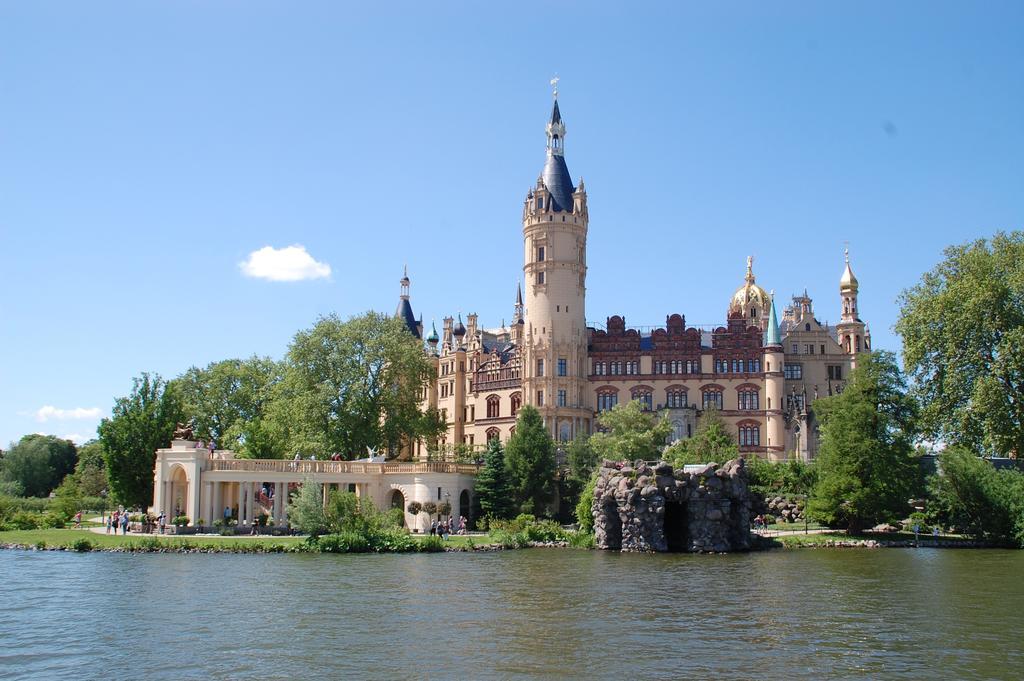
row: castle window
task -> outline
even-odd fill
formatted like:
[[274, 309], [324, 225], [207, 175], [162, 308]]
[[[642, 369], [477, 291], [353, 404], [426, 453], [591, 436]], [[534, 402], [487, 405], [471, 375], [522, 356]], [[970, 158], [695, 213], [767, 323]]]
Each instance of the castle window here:
[[621, 375], [621, 362], [615, 361], [610, 363], [611, 369], [611, 375]]
[[760, 359], [753, 359], [748, 361], [748, 371], [751, 373], [759, 373], [761, 370], [761, 363]]
[[642, 389], [634, 389], [631, 394], [632, 399], [640, 402], [643, 410], [651, 410], [653, 407], [652, 393], [648, 390]]
[[738, 396], [739, 410], [755, 410], [759, 409], [759, 396], [757, 391], [747, 389], [739, 391]]
[[702, 400], [703, 408], [706, 409], [713, 407], [721, 411], [723, 402], [722, 399], [722, 392], [719, 390], [706, 390], [702, 392]]
[[803, 411], [805, 403], [804, 396], [803, 394], [790, 393], [787, 397], [787, 410], [793, 411], [791, 410]]
[[518, 412], [521, 405], [521, 395], [518, 393], [514, 393], [511, 397], [511, 415], [516, 416]]
[[615, 393], [605, 392], [607, 393], [599, 393], [597, 397], [598, 411], [601, 412], [609, 410], [615, 407], [617, 403], [617, 394]]
[[544, 359], [536, 359], [536, 377], [544, 377]]
[[686, 372], [693, 374], [700, 373], [700, 365], [699, 361], [693, 360], [687, 360], [686, 365], [687, 369]]
[[805, 354], [813, 355], [814, 353], [814, 348], [813, 344], [805, 344]]
[[560, 389], [557, 393], [557, 406], [561, 407], [565, 407], [567, 403], [566, 390]]
[[538, 390], [536, 397], [537, 407], [544, 407], [544, 390]]
[[604, 362], [596, 362], [594, 366], [594, 375], [605, 375], [606, 371], [606, 366]]
[[806, 323], [805, 326], [805, 331], [809, 331], [811, 330], [811, 326], [810, 323]]
[[537, 261], [542, 263], [545, 259], [545, 247], [541, 246], [543, 247], [538, 247], [537, 256]]
[[536, 283], [542, 286], [545, 282], [545, 273], [543, 272], [537, 272], [536, 275]]
[[826, 348], [825, 344], [821, 344], [820, 347], [820, 354], [824, 355], [825, 353], [826, 355]]
[[557, 363], [557, 376], [563, 377], [567, 375], [567, 362], [566, 358], [558, 358]]
[[634, 361], [630, 361], [625, 363], [626, 374], [633, 375], [638, 374], [638, 362]]
[[792, 354], [799, 354], [799, 348], [798, 343], [792, 343], [791, 350]]
[[802, 379], [802, 364], [794, 364], [786, 363], [784, 366], [784, 378], [793, 380]]
[[748, 425], [739, 427], [739, 442], [740, 446], [760, 446], [760, 439], [759, 426], [753, 425]]
[[667, 406], [671, 408], [682, 408], [687, 406], [687, 392], [684, 390], [675, 390], [667, 392]]
[[500, 399], [496, 394], [488, 397], [486, 401], [487, 411], [487, 418], [497, 418], [500, 414]]
[[486, 431], [486, 439], [488, 442], [499, 439], [500, 436], [500, 432], [498, 428], [491, 428]]
[[827, 369], [828, 380], [842, 380], [842, 367], [837, 365], [828, 365]]

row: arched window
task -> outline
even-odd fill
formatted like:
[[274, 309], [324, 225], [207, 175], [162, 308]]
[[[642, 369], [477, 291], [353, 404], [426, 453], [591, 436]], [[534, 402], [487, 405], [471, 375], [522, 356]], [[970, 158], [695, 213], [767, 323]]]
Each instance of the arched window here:
[[666, 394], [666, 406], [670, 408], [682, 408], [688, 406], [687, 395], [687, 391], [682, 389], [669, 389]]
[[486, 440], [489, 442], [493, 440], [496, 440], [500, 438], [500, 430], [497, 428], [489, 428], [486, 432]]
[[518, 412], [521, 405], [521, 393], [513, 393], [511, 396], [511, 415], [516, 416]]
[[653, 397], [650, 388], [644, 387], [636, 387], [631, 392], [631, 399], [640, 401], [642, 409], [647, 410], [653, 409]]
[[500, 414], [500, 398], [496, 395], [491, 395], [486, 399], [487, 411], [487, 418], [497, 418]]
[[702, 404], [704, 409], [713, 408], [720, 410], [723, 408], [722, 392], [720, 388], [707, 388], [702, 390]]
[[598, 392], [597, 399], [598, 412], [601, 412], [609, 410], [615, 407], [618, 399], [617, 392], [613, 389], [603, 389]]
[[760, 446], [760, 431], [758, 425], [741, 425], [738, 430], [739, 444], [741, 447], [750, 446]]
[[747, 386], [739, 389], [738, 394], [738, 408], [741, 410], [755, 410], [759, 409], [759, 393], [755, 388]]

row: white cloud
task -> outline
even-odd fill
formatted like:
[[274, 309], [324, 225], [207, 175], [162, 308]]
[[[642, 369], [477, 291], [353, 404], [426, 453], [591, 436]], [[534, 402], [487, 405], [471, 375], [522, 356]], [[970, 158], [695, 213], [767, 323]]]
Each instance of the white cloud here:
[[55, 407], [51, 405], [45, 405], [34, 412], [36, 422], [44, 423], [50, 420], [97, 419], [101, 417], [102, 413], [101, 408], [86, 408], [78, 407], [71, 409], [63, 409]]
[[90, 439], [95, 436], [90, 436], [77, 433], [72, 433], [60, 436], [61, 438], [66, 440], [70, 440], [74, 442], [78, 445], [82, 444]]
[[329, 264], [316, 261], [306, 250], [304, 246], [296, 244], [279, 249], [266, 246], [249, 254], [246, 261], [239, 263], [239, 267], [246, 276], [274, 281], [297, 281], [330, 277], [331, 269]]

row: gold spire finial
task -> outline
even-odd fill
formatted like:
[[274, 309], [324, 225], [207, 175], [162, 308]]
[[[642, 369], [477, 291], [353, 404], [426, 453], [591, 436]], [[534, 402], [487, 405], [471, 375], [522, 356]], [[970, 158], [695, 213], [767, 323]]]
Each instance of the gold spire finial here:
[[558, 84], [560, 79], [557, 75], [550, 80], [550, 84], [553, 89], [553, 98], [557, 100], [558, 92]]
[[752, 269], [753, 261], [754, 259], [752, 255], [748, 255], [747, 259], [747, 263], [746, 280], [751, 283], [753, 283], [755, 278]]

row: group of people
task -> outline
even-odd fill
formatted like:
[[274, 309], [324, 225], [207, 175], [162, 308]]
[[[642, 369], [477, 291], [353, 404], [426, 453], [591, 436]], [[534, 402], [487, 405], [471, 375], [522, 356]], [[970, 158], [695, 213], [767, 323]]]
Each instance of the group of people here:
[[463, 515], [456, 521], [452, 516], [448, 516], [447, 520], [443, 519], [437, 520], [432, 520], [429, 534], [439, 536], [443, 539], [445, 539], [452, 534], [466, 535], [467, 531], [467, 520]]
[[125, 536], [129, 528], [129, 515], [127, 510], [116, 510], [107, 517], [106, 526], [106, 534], [112, 533], [116, 535], [119, 527]]

